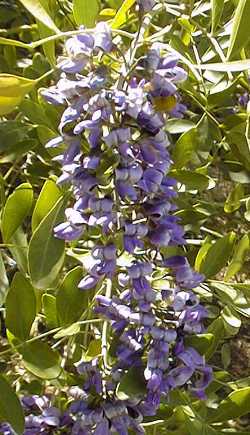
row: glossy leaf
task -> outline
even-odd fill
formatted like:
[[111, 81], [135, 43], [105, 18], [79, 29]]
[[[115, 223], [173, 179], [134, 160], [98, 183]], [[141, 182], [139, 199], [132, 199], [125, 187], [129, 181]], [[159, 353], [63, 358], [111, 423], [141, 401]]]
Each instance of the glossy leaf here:
[[21, 102], [25, 95], [31, 91], [36, 83], [34, 80], [27, 79], [23, 77], [2, 73], [0, 76], [0, 116], [6, 115], [12, 112]]
[[57, 187], [56, 182], [52, 179], [48, 179], [44, 184], [41, 191], [36, 203], [33, 213], [32, 218], [32, 231], [34, 232], [35, 230], [43, 219], [50, 211], [61, 196], [61, 190]]
[[215, 276], [227, 263], [231, 255], [234, 242], [235, 238], [235, 233], [229, 233], [229, 234], [217, 240], [209, 249], [200, 267], [200, 272], [204, 274], [208, 278]]
[[73, 0], [73, 13], [75, 20], [78, 25], [83, 25], [86, 27], [90, 28], [95, 26], [96, 19], [98, 15], [100, 7], [100, 5], [99, 0], [90, 0], [92, 1], [84, 0]]
[[112, 29], [116, 29], [122, 26], [126, 21], [127, 14], [129, 10], [134, 4], [137, 1], [135, 0], [124, 0], [122, 4], [113, 20], [111, 24]]
[[53, 230], [58, 221], [63, 219], [63, 202], [61, 198], [59, 200], [44, 219], [41, 222], [34, 233], [29, 244], [28, 257], [29, 268], [31, 279], [35, 287], [43, 289], [49, 288], [55, 280], [64, 262], [64, 249], [65, 245], [64, 241], [54, 237]]
[[3, 211], [2, 222], [1, 226], [3, 238], [6, 243], [10, 241], [10, 239], [28, 215], [31, 209], [33, 202], [33, 193], [32, 186], [28, 183], [24, 183], [19, 186], [16, 189], [8, 198]]
[[20, 1], [23, 5], [34, 17], [40, 21], [47, 27], [52, 30], [53, 30], [54, 33], [60, 33], [60, 30], [59, 30], [50, 16], [46, 11], [39, 0], [20, 0]]
[[11, 283], [10, 289], [7, 296], [6, 301], [6, 325], [10, 332], [16, 337], [22, 340], [28, 339], [30, 332], [31, 328], [36, 315], [36, 299], [35, 295], [34, 290], [30, 283], [21, 273], [17, 272], [14, 277]]
[[57, 311], [59, 319], [60, 325], [65, 326], [75, 322], [80, 318], [83, 312], [87, 308], [88, 300], [88, 295], [86, 292], [79, 289], [78, 285], [82, 277], [82, 268], [78, 266], [67, 273], [57, 293], [56, 300]]
[[0, 374], [0, 419], [9, 423], [17, 435], [22, 435], [24, 431], [24, 423], [25, 425], [23, 410], [20, 402], [16, 394], [5, 378]]
[[244, 47], [245, 47], [249, 40], [249, 31], [250, 9], [250, 4], [249, 0], [239, 0], [235, 13], [233, 21], [233, 25], [232, 32], [230, 37], [229, 46], [227, 54], [227, 58], [230, 59], [234, 57]]
[[23, 359], [23, 363], [26, 369], [36, 376], [43, 379], [53, 379], [57, 378], [60, 374], [61, 370], [60, 361], [60, 357], [58, 352], [52, 350], [48, 344], [40, 340], [37, 340], [31, 343], [27, 343], [20, 349]]

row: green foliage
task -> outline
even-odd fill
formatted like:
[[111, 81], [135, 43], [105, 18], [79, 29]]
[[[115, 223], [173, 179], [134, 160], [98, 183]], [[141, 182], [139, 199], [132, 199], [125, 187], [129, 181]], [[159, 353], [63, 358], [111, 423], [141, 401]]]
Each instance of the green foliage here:
[[26, 369], [34, 375], [39, 378], [44, 379], [55, 379], [61, 374], [60, 356], [58, 352], [52, 350], [50, 346], [46, 343], [40, 340], [37, 340], [26, 344], [19, 350], [23, 358], [23, 364]]
[[[71, 206], [71, 196], [65, 197], [65, 190], [56, 184], [60, 171], [57, 161], [64, 150], [64, 144], [59, 150], [45, 148], [46, 142], [58, 135], [58, 123], [64, 108], [60, 106], [54, 107], [44, 101], [39, 91], [57, 81], [56, 56], [61, 53], [63, 40], [81, 25], [92, 28], [96, 22], [107, 21], [122, 40], [126, 63], [131, 61], [131, 71], [136, 71], [137, 62], [141, 63], [148, 47], [154, 42], [160, 43], [161, 51], [176, 55], [189, 76], [181, 85], [180, 100], [188, 107], [184, 119], [167, 119], [166, 128], [170, 141], [169, 147], [173, 162], [170, 175], [178, 181], [177, 215], [184, 226], [187, 242], [183, 249], [194, 268], [205, 275], [205, 282], [195, 290], [208, 310], [207, 330], [200, 334], [190, 334], [185, 344], [195, 347], [214, 367], [214, 379], [207, 390], [208, 401], [198, 401], [189, 391], [172, 393], [161, 405], [157, 416], [146, 418], [145, 428], [147, 435], [204, 435], [249, 434], [239, 418], [249, 412], [249, 379], [237, 361], [234, 342], [242, 341], [242, 349], [248, 345], [243, 333], [250, 316], [249, 249], [248, 223], [250, 219], [250, 156], [249, 107], [240, 104], [239, 96], [250, 92], [248, 73], [250, 69], [250, 53], [249, 34], [250, 0], [191, 0], [160, 2], [155, 13], [143, 22], [136, 53], [129, 48], [130, 40], [137, 37], [139, 19], [135, 0], [86, 1], [82, 0], [21, 0], [17, 2], [0, 0], [0, 117], [0, 202], [1, 206], [0, 285], [1, 328], [7, 327], [7, 338], [1, 338], [0, 368], [6, 377], [0, 376], [0, 418], [10, 423], [17, 434], [23, 434], [24, 420], [20, 403], [10, 384], [17, 385], [20, 396], [32, 390], [35, 378], [41, 391], [51, 386], [60, 392], [56, 398], [58, 406], [65, 407], [64, 391], [71, 385], [79, 385], [74, 363], [96, 357], [103, 363], [102, 320], [93, 318], [94, 290], [83, 291], [78, 288], [79, 282], [88, 272], [91, 247], [97, 243], [103, 243], [96, 228], [84, 234], [79, 244], [66, 244], [53, 236], [53, 227], [64, 220], [64, 209]], [[130, 369], [120, 381], [117, 392], [121, 399], [146, 393], [143, 370]], [[110, 168], [119, 165], [119, 157], [110, 150], [102, 152], [98, 173], [103, 182], [102, 189], [109, 189]], [[113, 60], [117, 54], [114, 50], [110, 55], [99, 55], [102, 65], [118, 72], [125, 66]], [[173, 284], [156, 269], [152, 285], [162, 290]], [[173, 246], [161, 250], [165, 257], [180, 254]], [[122, 272], [128, 265], [129, 259], [124, 254], [118, 259]], [[105, 282], [101, 279], [95, 293], [105, 294]], [[116, 356], [114, 346], [107, 349], [109, 362]], [[114, 234], [115, 243], [122, 247], [120, 234]], [[87, 142], [83, 139], [81, 145], [84, 156], [87, 152]], [[24, 380], [16, 369], [16, 365], [25, 370]], [[116, 276], [112, 284], [116, 293]]]
[[80, 318], [83, 312], [87, 307], [88, 299], [88, 295], [77, 287], [82, 277], [82, 268], [78, 266], [67, 273], [62, 283], [57, 292], [56, 301], [57, 312], [60, 324], [61, 326], [66, 326], [75, 322]]
[[78, 25], [83, 25], [87, 27], [88, 28], [94, 27], [98, 14], [100, 7], [100, 5], [99, 0], [93, 0], [90, 2], [87, 0], [74, 0], [73, 3], [73, 12], [75, 20]]
[[18, 272], [17, 272], [12, 280], [11, 284], [6, 300], [6, 325], [10, 332], [16, 337], [22, 340], [28, 339], [30, 332], [31, 328], [34, 320], [36, 316], [36, 299], [33, 287], [25, 277]]
[[5, 378], [1, 374], [0, 379], [0, 418], [10, 423], [12, 427], [18, 435], [22, 435], [24, 430], [24, 419], [23, 410], [21, 405], [17, 396]]
[[30, 241], [28, 253], [29, 269], [31, 279], [35, 287], [42, 289], [46, 289], [52, 285], [61, 269], [64, 261], [64, 241], [55, 238], [53, 234], [53, 229], [58, 222], [62, 219], [64, 207], [62, 198], [61, 200], [60, 198], [51, 210], [41, 222], [35, 231]]
[[17, 188], [8, 198], [3, 211], [1, 227], [3, 238], [5, 242], [9, 242], [11, 238], [19, 227], [20, 227], [24, 220], [30, 213], [33, 202], [33, 193], [32, 186], [28, 183], [24, 183], [17, 187]]

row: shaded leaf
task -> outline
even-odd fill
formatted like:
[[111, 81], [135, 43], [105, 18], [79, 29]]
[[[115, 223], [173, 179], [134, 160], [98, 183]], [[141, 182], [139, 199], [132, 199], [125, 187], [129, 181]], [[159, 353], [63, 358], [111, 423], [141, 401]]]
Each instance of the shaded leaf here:
[[36, 376], [43, 379], [52, 379], [57, 378], [60, 374], [61, 370], [60, 361], [60, 357], [59, 353], [54, 351], [50, 348], [48, 344], [40, 340], [35, 341], [30, 343], [26, 343], [20, 350], [23, 358], [23, 362], [26, 369]]
[[42, 299], [42, 303], [47, 325], [48, 325], [49, 329], [53, 329], [57, 327], [58, 325], [57, 313], [56, 306], [56, 300], [55, 296], [48, 294], [44, 294]]
[[24, 423], [25, 425], [23, 410], [20, 402], [17, 396], [7, 381], [4, 377], [0, 375], [0, 419], [7, 422], [11, 425], [13, 429], [18, 435], [22, 435], [24, 431]]

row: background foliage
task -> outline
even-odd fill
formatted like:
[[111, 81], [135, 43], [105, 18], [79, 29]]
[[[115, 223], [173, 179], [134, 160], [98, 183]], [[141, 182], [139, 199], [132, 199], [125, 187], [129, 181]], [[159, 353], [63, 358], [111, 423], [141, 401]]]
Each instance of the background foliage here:
[[[16, 394], [39, 393], [50, 390], [63, 392], [57, 399], [63, 404], [67, 386], [74, 385], [75, 379], [70, 367], [83, 355], [94, 356], [100, 353], [99, 340], [87, 335], [92, 297], [80, 292], [77, 286], [85, 270], [85, 250], [53, 237], [53, 228], [63, 214], [67, 200], [67, 193], [57, 187], [56, 179], [60, 172], [60, 166], [53, 158], [56, 152], [43, 146], [56, 135], [61, 110], [49, 105], [40, 96], [39, 89], [50, 85], [57, 77], [56, 56], [61, 53], [65, 33], [73, 31], [81, 24], [91, 28], [97, 20], [111, 20], [113, 27], [132, 33], [136, 32], [138, 21], [133, 1], [110, 0], [105, 2], [78, 0], [0, 0], [0, 168], [1, 243], [0, 260], [1, 341], [0, 348], [0, 416], [11, 423], [17, 433], [23, 432], [23, 416]], [[250, 120], [249, 89], [250, 49], [249, 40], [250, 0], [170, 0], [163, 2], [165, 11], [155, 15], [145, 35], [144, 43], [161, 42], [170, 52], [178, 53], [181, 63], [188, 72], [188, 79], [182, 86], [181, 93], [188, 110], [184, 119], [175, 119], [168, 122], [167, 129], [174, 147], [172, 174], [179, 182], [178, 213], [186, 230], [187, 244], [184, 249], [192, 266], [206, 276], [206, 282], [196, 290], [209, 310], [208, 333], [193, 337], [193, 345], [205, 355], [215, 369], [215, 378], [209, 389], [206, 403], [196, 401], [183, 392], [173, 394], [161, 410], [156, 420], [145, 424], [149, 434], [208, 435], [235, 433], [243, 435], [249, 433], [250, 367], [249, 317], [250, 313], [249, 249], [248, 225], [250, 218], [250, 139], [249, 124]], [[176, 248], [167, 248], [166, 255], [174, 255]], [[134, 380], [128, 378], [125, 388], [129, 389]]]

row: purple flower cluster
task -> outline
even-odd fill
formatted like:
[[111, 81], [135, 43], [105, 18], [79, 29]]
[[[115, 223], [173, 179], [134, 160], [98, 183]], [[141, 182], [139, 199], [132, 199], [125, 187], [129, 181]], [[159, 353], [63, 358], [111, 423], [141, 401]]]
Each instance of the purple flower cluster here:
[[[112, 40], [111, 31], [105, 23], [99, 23], [94, 31], [88, 33], [83, 28], [82, 33], [69, 39], [65, 46], [66, 54], [59, 59], [58, 66], [63, 74], [56, 85], [43, 92], [43, 96], [52, 104], [66, 105], [59, 127], [60, 136], [51, 140], [46, 146], [51, 147], [65, 146], [63, 153], [56, 156], [63, 168], [59, 183], [67, 183], [72, 189], [74, 202], [66, 211], [66, 220], [54, 229], [56, 237], [70, 242], [81, 238], [91, 246], [91, 259], [88, 273], [78, 285], [83, 290], [103, 288], [106, 280], [115, 282], [112, 296], [97, 295], [95, 312], [111, 322], [112, 330], [108, 345], [114, 347], [114, 356], [108, 355], [112, 368], [108, 374], [100, 369], [101, 361], [82, 362], [77, 370], [85, 378], [80, 398], [72, 402], [66, 414], [59, 417], [53, 408], [48, 408], [38, 417], [31, 417], [31, 424], [39, 420], [40, 432], [33, 430], [32, 434], [41, 433], [46, 426], [69, 427], [72, 434], [128, 434], [129, 428], [139, 434], [145, 433], [141, 425], [144, 416], [156, 414], [162, 398], [176, 388], [184, 387], [200, 398], [205, 398], [205, 390], [212, 378], [211, 369], [195, 349], [185, 344], [185, 336], [204, 332], [203, 322], [207, 312], [192, 289], [199, 285], [203, 277], [192, 270], [185, 256], [166, 257], [167, 247], [185, 244], [184, 232], [175, 214], [176, 181], [167, 175], [171, 162], [168, 137], [164, 130], [168, 117], [182, 117], [186, 108], [180, 101], [177, 85], [186, 78], [186, 73], [178, 64], [178, 59], [171, 55], [163, 56], [156, 43], [130, 71], [127, 78], [122, 77], [109, 66], [109, 53], [118, 50]], [[134, 397], [122, 400], [117, 392], [121, 379], [132, 368], [138, 369], [144, 376], [145, 390]], [[138, 1], [140, 8], [145, 12], [153, 7], [154, 1]], [[159, 290], [158, 281], [163, 283]]]

